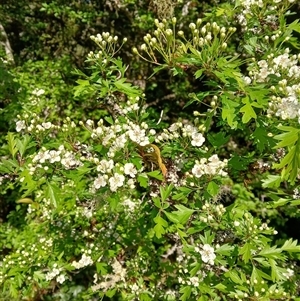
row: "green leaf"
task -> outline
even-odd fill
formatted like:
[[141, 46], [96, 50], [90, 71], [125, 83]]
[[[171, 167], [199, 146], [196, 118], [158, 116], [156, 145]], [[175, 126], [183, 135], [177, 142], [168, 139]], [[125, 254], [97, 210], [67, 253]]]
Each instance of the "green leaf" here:
[[24, 155], [26, 150], [32, 147], [37, 143], [33, 142], [30, 143], [31, 139], [32, 138], [28, 135], [24, 135], [22, 140], [18, 139], [16, 141], [17, 148], [21, 156], [23, 156]]
[[140, 91], [136, 88], [138, 87], [132, 86], [132, 84], [124, 82], [126, 81], [126, 78], [121, 78], [121, 79], [115, 82], [114, 83], [114, 84], [119, 91], [129, 96], [136, 96], [140, 94]]
[[215, 253], [224, 255], [229, 256], [231, 255], [233, 250], [234, 250], [234, 246], [232, 246], [228, 244], [224, 244], [220, 246], [221, 247], [216, 248]]
[[230, 99], [229, 100], [229, 95], [225, 95], [221, 97], [222, 101], [222, 118], [225, 122], [226, 120], [228, 124], [232, 129], [235, 129], [239, 123], [235, 120], [237, 115], [237, 110], [236, 108], [240, 105]]
[[8, 133], [6, 137], [6, 139], [8, 143], [8, 147], [9, 151], [13, 158], [14, 158], [16, 153], [17, 153], [18, 150], [17, 150], [15, 137], [13, 133], [9, 132]]
[[194, 210], [188, 208], [182, 205], [175, 205], [175, 207], [179, 210], [175, 211], [171, 212], [171, 213], [164, 211], [165, 215], [169, 218], [168, 219], [174, 223], [182, 224], [183, 225], [188, 221], [190, 217], [194, 212]]
[[137, 178], [137, 180], [139, 183], [141, 187], [146, 188], [149, 186], [149, 180], [147, 175], [142, 173], [143, 174], [139, 174]]
[[207, 138], [210, 143], [216, 148], [218, 148], [225, 144], [229, 141], [230, 137], [229, 134], [227, 137], [225, 132], [219, 131], [221, 132], [215, 133], [217, 134], [212, 134], [208, 133]]
[[196, 71], [194, 75], [196, 79], [200, 78], [202, 76], [204, 69], [200, 69]]
[[160, 170], [153, 170], [155, 171], [148, 172], [147, 175], [153, 178], [157, 179], [161, 181], [163, 180], [163, 176]]
[[217, 185], [214, 181], [210, 181], [207, 187], [207, 192], [213, 197], [217, 195], [218, 195], [219, 191], [219, 185]]
[[107, 264], [102, 262], [96, 262], [96, 267], [97, 273], [99, 273], [101, 275], [106, 275], [107, 273]]
[[175, 185], [171, 184], [165, 187], [161, 186], [160, 187], [160, 193], [162, 201], [163, 202], [167, 200], [170, 195], [172, 190], [175, 187], [173, 186]]
[[9, 159], [2, 159], [1, 162], [0, 167], [0, 171], [4, 173], [12, 173], [16, 171], [14, 170], [19, 168], [19, 166], [18, 162], [14, 159], [15, 160]]
[[231, 270], [227, 272], [223, 275], [227, 278], [230, 278], [234, 283], [242, 285], [243, 284], [243, 280], [239, 277], [238, 273], [234, 270]]
[[38, 282], [45, 279], [45, 274], [43, 272], [39, 271], [35, 271], [33, 274], [33, 279], [37, 282]]
[[154, 219], [154, 221], [156, 224], [154, 228], [155, 234], [158, 239], [160, 239], [165, 232], [166, 232], [165, 229], [168, 225], [167, 221], [163, 219], [160, 215], [157, 215]]
[[45, 193], [47, 198], [50, 199], [51, 202], [54, 207], [57, 208], [58, 199], [59, 189], [55, 184], [50, 184], [48, 181]]
[[289, 252], [300, 252], [300, 246], [296, 244], [299, 242], [296, 240], [288, 239], [290, 240], [285, 241], [284, 245], [281, 248], [281, 250]]
[[190, 299], [190, 295], [191, 297], [192, 290], [191, 286], [184, 286], [186, 287], [182, 287], [180, 290], [181, 295], [182, 294], [180, 298], [180, 300], [185, 301], [191, 300]]
[[245, 263], [248, 263], [251, 257], [251, 253], [252, 245], [250, 243], [246, 242], [242, 248], [240, 248], [239, 253], [239, 255], [242, 255], [242, 258]]
[[116, 289], [113, 289], [106, 291], [105, 295], [110, 298], [111, 298], [115, 295], [116, 291]]
[[242, 122], [244, 123], [248, 123], [252, 118], [255, 119], [257, 118], [257, 116], [252, 106], [253, 106], [253, 103], [250, 104], [249, 98], [246, 96], [243, 100], [242, 102], [245, 104], [240, 110], [240, 112], [244, 113], [243, 117], [242, 118]]
[[112, 117], [113, 116], [105, 116], [104, 119], [111, 125], [115, 124], [114, 123], [114, 121]]
[[282, 181], [280, 176], [278, 175], [268, 175], [268, 177], [266, 179], [262, 180], [263, 185], [262, 183], [263, 188], [278, 188], [280, 185], [281, 181]]
[[258, 255], [269, 258], [278, 259], [283, 257], [279, 254], [283, 251], [281, 249], [277, 248], [275, 247], [277, 246], [270, 247], [266, 246], [265, 248], [258, 253]]
[[271, 273], [272, 281], [278, 281], [285, 280], [286, 277], [284, 275], [285, 269], [280, 268], [276, 261], [272, 259], [269, 259], [269, 261], [271, 268]]

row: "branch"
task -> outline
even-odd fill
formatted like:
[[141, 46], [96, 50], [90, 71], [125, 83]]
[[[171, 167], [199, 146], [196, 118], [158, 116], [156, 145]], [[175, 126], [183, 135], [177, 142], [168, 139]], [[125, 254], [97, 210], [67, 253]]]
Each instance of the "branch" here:
[[8, 37], [4, 28], [2, 24], [0, 22], [0, 44], [2, 44], [4, 46], [6, 54], [7, 60], [7, 61], [13, 63], [11, 64], [15, 64], [14, 60], [13, 53]]

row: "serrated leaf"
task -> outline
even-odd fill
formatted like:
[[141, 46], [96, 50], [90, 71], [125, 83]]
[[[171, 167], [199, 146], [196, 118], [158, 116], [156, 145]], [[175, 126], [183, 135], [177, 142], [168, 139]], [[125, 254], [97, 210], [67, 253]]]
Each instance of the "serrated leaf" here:
[[46, 197], [50, 199], [50, 201], [55, 208], [57, 208], [58, 198], [58, 196], [59, 188], [53, 184], [50, 184], [48, 181], [47, 185], [45, 195], [46, 193]]
[[146, 188], [149, 186], [148, 181], [149, 183], [149, 180], [147, 176], [148, 175], [143, 174], [139, 174], [137, 178], [137, 180], [139, 183], [141, 187]]
[[141, 92], [134, 86], [132, 86], [132, 84], [124, 82], [126, 81], [126, 78], [121, 78], [121, 79], [114, 82], [114, 84], [119, 91], [123, 93], [128, 95], [129, 96], [135, 96], [139, 94]]
[[279, 254], [283, 251], [281, 249], [277, 248], [275, 247], [277, 246], [272, 246], [274, 247], [266, 247], [258, 253], [258, 255], [269, 258], [278, 259], [283, 257]]
[[182, 287], [180, 290], [181, 295], [182, 294], [180, 298], [180, 300], [184, 301], [191, 300], [188, 298], [190, 298], [192, 290], [191, 286], [184, 286], [186, 287]]
[[148, 172], [147, 175], [153, 178], [157, 179], [161, 181], [163, 180], [163, 176], [160, 170], [153, 170], [155, 171]]
[[223, 145], [227, 143], [229, 141], [230, 137], [231, 136], [226, 136], [226, 133], [224, 132], [219, 132], [215, 134], [210, 134], [210, 132], [207, 136], [208, 141], [216, 148], [218, 148]]
[[242, 285], [243, 283], [242, 279], [241, 279], [236, 271], [232, 270], [227, 272], [223, 275], [226, 277], [231, 279], [234, 283]]
[[248, 263], [251, 257], [251, 251], [252, 247], [250, 243], [246, 242], [242, 248], [240, 248], [239, 253], [239, 255], [242, 255], [242, 258], [245, 263]]
[[160, 187], [160, 193], [162, 201], [163, 202], [165, 202], [168, 198], [170, 196], [172, 189], [173, 191], [174, 186], [175, 185], [171, 184], [165, 187], [161, 186]]
[[248, 96], [243, 99], [243, 103], [245, 104], [240, 110], [240, 112], [244, 113], [244, 114], [242, 118], [242, 122], [244, 123], [248, 123], [252, 118], [255, 119], [257, 118], [257, 116], [252, 106], [253, 106], [253, 103], [250, 104]]
[[263, 185], [262, 183], [263, 188], [278, 188], [280, 185], [281, 181], [282, 181], [280, 176], [278, 175], [268, 175], [268, 177], [267, 178], [262, 180]]
[[8, 143], [8, 147], [9, 151], [13, 158], [14, 158], [16, 153], [17, 153], [16, 141], [13, 133], [9, 132], [8, 131], [8, 135], [7, 133], [6, 139]]
[[166, 232], [165, 229], [168, 225], [167, 221], [162, 218], [161, 216], [157, 215], [154, 219], [154, 221], [156, 224], [154, 228], [155, 234], [158, 239], [160, 239], [165, 232]]
[[34, 142], [30, 143], [31, 139], [32, 138], [28, 135], [24, 135], [22, 140], [18, 139], [16, 141], [17, 148], [21, 156], [23, 156], [26, 150], [31, 147], [35, 145], [35, 143]]
[[290, 240], [285, 241], [284, 245], [281, 248], [281, 250], [289, 252], [300, 252], [300, 246], [296, 244], [299, 242], [296, 240], [288, 239]]
[[220, 246], [221, 247], [216, 248], [215, 253], [230, 256], [228, 255], [232, 255], [231, 254], [234, 249], [234, 246], [232, 246], [228, 244], [224, 244]]

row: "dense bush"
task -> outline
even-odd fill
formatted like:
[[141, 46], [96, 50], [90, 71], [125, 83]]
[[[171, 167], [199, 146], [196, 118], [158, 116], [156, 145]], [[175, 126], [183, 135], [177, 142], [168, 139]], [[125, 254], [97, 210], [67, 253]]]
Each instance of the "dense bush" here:
[[[290, 18], [296, 8], [291, 1], [270, 0], [199, 4], [193, 1], [183, 3], [152, 1], [149, 7], [141, 1], [111, 1], [100, 4], [92, 1], [75, 1], [66, 6], [63, 1], [5, 3], [0, 6], [6, 17], [0, 77], [1, 83], [1, 147], [0, 180], [1, 185], [0, 238], [0, 300], [299, 300], [299, 269], [300, 249], [294, 229], [299, 225], [300, 180], [300, 87], [299, 20]], [[14, 60], [8, 59], [8, 41], [14, 51]], [[11, 25], [20, 24], [13, 33]]]

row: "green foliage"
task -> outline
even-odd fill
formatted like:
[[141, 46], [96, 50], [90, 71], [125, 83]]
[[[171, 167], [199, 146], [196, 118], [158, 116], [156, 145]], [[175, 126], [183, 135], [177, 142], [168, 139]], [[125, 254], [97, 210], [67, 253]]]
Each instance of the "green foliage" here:
[[[167, 300], [217, 300], [296, 300], [299, 293], [299, 235], [291, 232], [295, 227], [285, 227], [285, 223], [299, 219], [300, 187], [299, 181], [300, 159], [299, 115], [300, 111], [299, 42], [296, 35], [300, 32], [298, 19], [288, 24], [289, 3], [268, 0], [260, 4], [240, 1], [234, 5], [228, 2], [212, 7], [207, 3], [152, 1], [150, 7], [139, 1], [128, 0], [119, 2], [71, 1], [67, 7], [61, 0], [41, 2], [36, 1], [0, 4], [4, 27], [13, 46], [16, 66], [5, 63], [5, 51], [1, 50], [0, 75], [2, 105], [0, 169], [0, 299], [7, 300]], [[10, 27], [24, 22], [23, 32], [17, 25], [14, 33]], [[154, 19], [154, 14], [167, 16], [167, 20]], [[204, 8], [201, 18], [196, 19], [200, 8]], [[81, 68], [85, 60], [88, 69]]]

